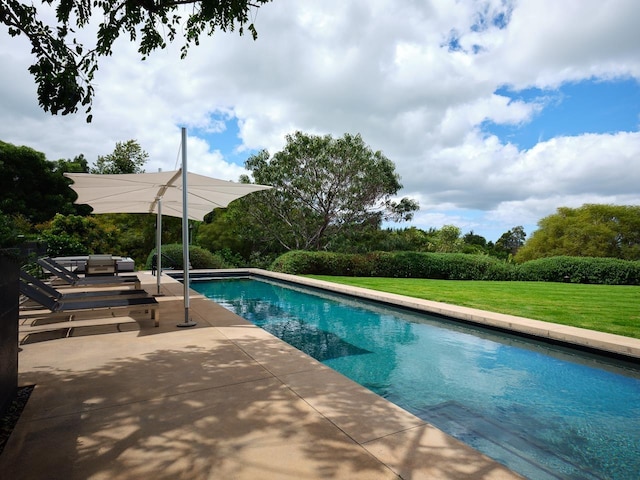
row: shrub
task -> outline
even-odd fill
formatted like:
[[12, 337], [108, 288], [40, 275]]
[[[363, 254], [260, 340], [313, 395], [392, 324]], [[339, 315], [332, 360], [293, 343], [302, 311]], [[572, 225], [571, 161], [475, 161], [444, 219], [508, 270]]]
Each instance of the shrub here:
[[274, 271], [293, 274], [341, 275], [352, 275], [351, 270], [350, 259], [351, 255], [329, 252], [290, 251], [280, 256], [271, 264], [270, 269]]
[[265, 254], [258, 252], [252, 252], [248, 261], [248, 266], [255, 268], [269, 269], [271, 265], [274, 261], [277, 256], [276, 254]]
[[533, 260], [520, 265], [518, 269], [518, 279], [525, 281], [540, 281], [582, 283], [591, 283], [615, 285], [640, 285], [640, 261], [631, 261], [612, 258], [578, 257], [558, 256]]
[[56, 234], [44, 233], [40, 239], [47, 245], [47, 254], [52, 257], [82, 255], [88, 255], [90, 251], [87, 246], [77, 239], [77, 238], [64, 233], [60, 234]]
[[223, 260], [224, 264], [228, 266], [228, 268], [234, 268], [238, 267], [245, 266], [246, 263], [240, 254], [232, 252], [229, 248], [224, 248], [213, 253], [218, 256]]
[[[227, 266], [222, 258], [201, 247], [189, 245], [189, 262], [192, 269], [203, 269], [207, 268], [212, 269], [223, 268], [227, 268]], [[168, 268], [183, 269], [183, 244], [168, 244], [162, 246], [162, 264], [163, 268]], [[149, 254], [145, 265], [146, 269], [151, 269], [153, 256], [156, 252], [155, 248]]]
[[17, 230], [11, 217], [4, 215], [0, 210], [0, 248], [13, 247], [19, 243]]
[[270, 269], [274, 271], [292, 274], [305, 274], [313, 272], [312, 263], [311, 252], [299, 251], [290, 251], [280, 256], [271, 264]]
[[272, 270], [293, 274], [305, 274], [410, 278], [421, 278], [471, 280], [506, 280], [515, 278], [515, 267], [492, 257], [480, 255], [410, 252], [372, 252], [364, 254], [343, 254], [328, 252], [316, 252], [294, 251], [278, 257], [271, 267]]
[[616, 285], [640, 285], [640, 261], [629, 261], [610, 258], [570, 257], [554, 257], [535, 260], [519, 265], [484, 255], [474, 255], [458, 253], [388, 252], [372, 252], [364, 254], [342, 254], [327, 252], [293, 251], [278, 257], [271, 266], [272, 270], [293, 274], [306, 274], [372, 277], [446, 279], [455, 280], [484, 280], [505, 281], [509, 280], [554, 282], [593, 283]]

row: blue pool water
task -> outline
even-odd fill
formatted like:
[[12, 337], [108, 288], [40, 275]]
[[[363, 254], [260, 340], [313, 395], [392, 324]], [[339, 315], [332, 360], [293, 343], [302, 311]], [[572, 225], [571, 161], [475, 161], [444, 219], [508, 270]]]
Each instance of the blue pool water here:
[[322, 292], [249, 279], [225, 279], [193, 283], [192, 288], [319, 360], [323, 363], [527, 477], [533, 479], [600, 479], [637, 480], [640, 476], [640, 371], [635, 366], [461, 324], [455, 322]]

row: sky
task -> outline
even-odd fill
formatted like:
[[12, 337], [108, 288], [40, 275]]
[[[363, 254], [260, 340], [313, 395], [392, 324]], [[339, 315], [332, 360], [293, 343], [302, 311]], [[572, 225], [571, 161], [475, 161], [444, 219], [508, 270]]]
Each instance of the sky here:
[[[179, 168], [181, 127], [188, 128], [187, 154], [189, 171], [229, 180], [238, 180], [248, 156], [266, 148], [272, 155], [283, 148], [286, 135], [299, 131], [310, 134], [339, 136], [360, 133], [365, 143], [394, 162], [403, 187], [397, 196], [414, 198], [421, 206], [411, 222], [387, 225], [395, 228], [414, 227], [426, 229], [452, 225], [494, 241], [514, 226], [523, 226], [529, 237], [540, 220], [562, 207], [578, 207], [586, 203], [640, 205], [640, 35], [640, 2], [634, 0], [367, 0], [275, 0], [252, 13], [259, 37], [219, 32], [191, 48], [186, 59], [180, 61], [179, 41], [143, 60], [126, 37], [118, 39], [112, 57], [102, 58], [96, 77], [92, 124], [85, 123], [85, 115], [53, 116], [38, 108], [35, 83], [27, 71], [33, 60], [25, 37], [10, 38], [5, 27], [0, 25], [0, 141], [28, 146], [44, 153], [49, 160], [70, 159], [82, 153], [91, 162], [112, 152], [116, 143], [135, 139], [150, 156], [146, 172]], [[91, 30], [81, 33], [91, 39]]]

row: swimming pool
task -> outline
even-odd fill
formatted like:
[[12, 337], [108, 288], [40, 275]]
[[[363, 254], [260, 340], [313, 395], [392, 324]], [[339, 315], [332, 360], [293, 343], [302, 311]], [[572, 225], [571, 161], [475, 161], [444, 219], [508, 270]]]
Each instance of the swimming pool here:
[[637, 479], [640, 471], [640, 371], [633, 366], [594, 356], [465, 325], [457, 322], [342, 296], [265, 281], [245, 279], [223, 279], [192, 283], [192, 288], [319, 360], [325, 364], [520, 473], [532, 479]]

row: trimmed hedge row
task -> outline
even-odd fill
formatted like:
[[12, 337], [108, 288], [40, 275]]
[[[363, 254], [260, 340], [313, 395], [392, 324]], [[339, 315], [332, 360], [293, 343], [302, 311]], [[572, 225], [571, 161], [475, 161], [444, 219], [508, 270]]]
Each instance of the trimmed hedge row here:
[[574, 283], [586, 283], [616, 285], [640, 285], [640, 261], [630, 261], [612, 258], [574, 257], [562, 256], [532, 260], [518, 266], [520, 279], [531, 281], [562, 281]]
[[364, 254], [347, 254], [324, 252], [292, 251], [277, 258], [271, 266], [271, 270], [293, 274], [309, 274], [343, 276], [417, 278], [464, 280], [539, 281], [636, 285], [640, 285], [640, 262], [606, 258], [570, 257], [555, 257], [536, 260], [518, 265], [484, 255], [408, 252], [375, 252]]

